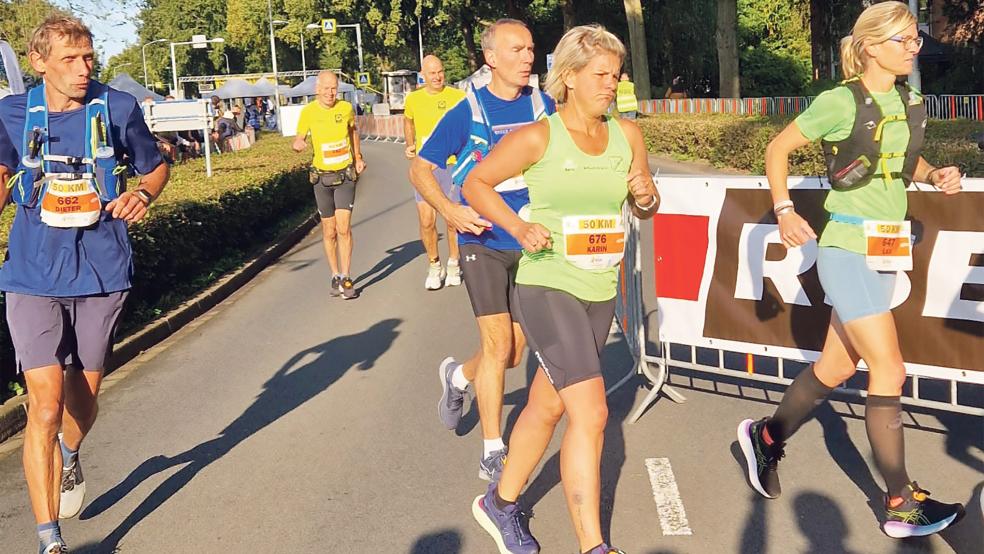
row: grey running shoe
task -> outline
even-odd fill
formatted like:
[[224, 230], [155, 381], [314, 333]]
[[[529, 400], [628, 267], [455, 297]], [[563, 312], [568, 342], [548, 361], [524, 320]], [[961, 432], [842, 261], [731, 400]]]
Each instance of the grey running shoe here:
[[441, 381], [442, 389], [442, 394], [438, 406], [439, 417], [448, 430], [452, 430], [456, 429], [461, 419], [463, 408], [465, 391], [462, 391], [455, 387], [452, 381], [452, 376], [455, 370], [459, 365], [453, 357], [447, 357], [441, 363], [439, 367], [439, 377]]
[[342, 276], [333, 276], [331, 280], [330, 288], [329, 292], [330, 296], [335, 297], [340, 296], [342, 292]]
[[767, 445], [762, 436], [762, 431], [769, 418], [764, 418], [758, 421], [746, 419], [738, 426], [737, 435], [740, 447], [744, 455], [749, 482], [754, 489], [767, 498], [774, 499], [780, 496], [781, 490], [777, 467], [780, 459], [785, 456], [784, 451], [784, 444]]
[[479, 478], [493, 483], [497, 483], [502, 473], [507, 454], [507, 449], [502, 449], [491, 452], [489, 456], [480, 461], [480, 465]]
[[494, 499], [497, 484], [491, 483], [486, 494], [475, 497], [472, 506], [472, 512], [475, 519], [493, 538], [500, 554], [539, 554], [539, 545], [529, 530], [528, 520], [532, 517], [532, 513], [527, 513], [517, 504], [510, 504], [501, 510], [496, 507]]
[[76, 517], [81, 511], [84, 500], [86, 487], [81, 468], [80, 459], [77, 454], [75, 460], [71, 466], [62, 468], [62, 474], [60, 498], [59, 519], [67, 519]]
[[57, 540], [46, 544], [41, 544], [39, 550], [39, 554], [68, 554], [69, 550], [67, 546], [62, 542]]
[[351, 279], [347, 276], [342, 278], [340, 290], [342, 295], [344, 299], [352, 299], [357, 297], [357, 292]]

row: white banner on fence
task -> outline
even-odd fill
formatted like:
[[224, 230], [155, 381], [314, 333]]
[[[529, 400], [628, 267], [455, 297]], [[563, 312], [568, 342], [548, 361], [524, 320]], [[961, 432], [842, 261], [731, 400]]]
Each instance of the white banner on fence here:
[[[765, 177], [660, 177], [661, 208], [653, 222], [660, 340], [724, 350], [812, 361], [820, 354], [830, 311], [814, 268], [818, 250], [815, 241], [787, 253], [781, 244]], [[979, 293], [984, 285], [984, 223], [979, 214], [984, 212], [984, 179], [964, 180], [964, 193], [948, 197], [925, 185], [909, 191], [910, 216], [916, 237], [914, 270], [899, 277], [893, 307], [907, 368], [912, 375], [984, 383], [984, 363], [979, 352], [984, 325], [984, 304]], [[828, 216], [821, 206], [829, 188], [825, 179], [792, 177], [788, 182], [798, 211], [819, 231]]]

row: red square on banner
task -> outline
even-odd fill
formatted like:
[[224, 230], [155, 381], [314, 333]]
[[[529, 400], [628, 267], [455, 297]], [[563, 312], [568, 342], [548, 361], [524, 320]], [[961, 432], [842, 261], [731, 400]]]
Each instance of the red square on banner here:
[[656, 214], [653, 219], [653, 226], [656, 293], [659, 297], [697, 301], [703, 274], [708, 246], [708, 234], [709, 216], [702, 216], [671, 214]]

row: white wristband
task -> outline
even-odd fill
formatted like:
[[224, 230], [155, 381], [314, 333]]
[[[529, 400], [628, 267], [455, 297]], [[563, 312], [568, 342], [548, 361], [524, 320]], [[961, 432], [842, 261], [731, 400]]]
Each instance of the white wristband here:
[[648, 211], [655, 207], [657, 203], [657, 196], [652, 194], [652, 201], [647, 206], [643, 206], [638, 203], [634, 198], [633, 202], [637, 208], [643, 211]]

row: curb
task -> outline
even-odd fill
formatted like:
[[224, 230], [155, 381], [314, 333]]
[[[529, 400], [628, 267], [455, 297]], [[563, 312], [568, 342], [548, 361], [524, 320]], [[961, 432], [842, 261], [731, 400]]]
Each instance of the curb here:
[[[106, 369], [107, 375], [132, 360], [143, 352], [158, 344], [235, 292], [304, 238], [318, 223], [318, 218], [313, 215], [293, 229], [279, 242], [269, 247], [239, 270], [225, 276], [205, 290], [141, 330], [125, 339], [114, 347], [113, 354]], [[27, 421], [27, 394], [10, 399], [0, 406], [0, 445], [24, 429]]]

